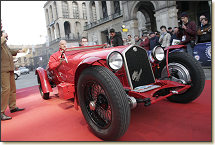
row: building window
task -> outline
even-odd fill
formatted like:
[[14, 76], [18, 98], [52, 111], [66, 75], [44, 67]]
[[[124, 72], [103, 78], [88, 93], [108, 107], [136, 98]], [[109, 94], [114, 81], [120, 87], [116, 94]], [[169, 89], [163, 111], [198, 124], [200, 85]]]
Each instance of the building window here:
[[82, 3], [82, 7], [83, 15], [83, 19], [87, 19], [86, 4], [84, 3]]
[[120, 13], [120, 5], [119, 1], [113, 1], [114, 3], [114, 12], [116, 13]]
[[97, 19], [96, 15], [96, 11], [95, 2], [93, 2], [92, 5], [92, 15], [93, 21], [94, 23]]
[[76, 2], [73, 2], [72, 5], [73, 13], [73, 17], [77, 19], [79, 18], [78, 5]]
[[106, 1], [102, 1], [102, 6], [103, 18], [104, 18], [108, 17], [107, 8]]
[[62, 1], [62, 5], [63, 15], [64, 18], [69, 18], [69, 10], [67, 1]]

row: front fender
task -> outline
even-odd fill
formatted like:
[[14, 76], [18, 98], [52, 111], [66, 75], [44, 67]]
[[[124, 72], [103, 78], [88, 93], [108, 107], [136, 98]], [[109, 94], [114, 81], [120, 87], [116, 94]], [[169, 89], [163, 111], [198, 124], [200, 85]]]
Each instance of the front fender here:
[[40, 67], [38, 67], [35, 72], [35, 75], [38, 75], [40, 79], [42, 89], [43, 93], [53, 92], [53, 91], [49, 82], [46, 70]]
[[[76, 93], [77, 91], [77, 85], [79, 77], [82, 71], [88, 67], [92, 66], [93, 65], [99, 65], [104, 66], [104, 61], [105, 63], [104, 59], [103, 59], [99, 57], [89, 57], [85, 59], [81, 62], [79, 64], [77, 67], [75, 74], [75, 75], [74, 79], [75, 77], [74, 83], [75, 81], [75, 87]], [[79, 102], [77, 95], [77, 93], [76, 94], [75, 92], [75, 96], [74, 105], [76, 110], [78, 110], [78, 106]]]
[[186, 45], [172, 45], [168, 47], [167, 46], [164, 50], [166, 51], [167, 50], [179, 49], [186, 48]]

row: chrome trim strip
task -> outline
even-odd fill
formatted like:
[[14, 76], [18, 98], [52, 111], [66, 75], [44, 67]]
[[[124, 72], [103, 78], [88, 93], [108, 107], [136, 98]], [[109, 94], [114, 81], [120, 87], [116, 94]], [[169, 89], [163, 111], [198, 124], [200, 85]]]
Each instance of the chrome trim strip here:
[[124, 58], [124, 64], [127, 76], [128, 80], [128, 82], [132, 90], [134, 89], [133, 86], [130, 76], [129, 70], [128, 69], [127, 62], [125, 54], [129, 49], [133, 47], [137, 47], [142, 49], [145, 50], [147, 55], [151, 70], [151, 71], [153, 75], [154, 80], [155, 82], [155, 79], [151, 64], [149, 60], [149, 57], [147, 51], [142, 47], [135, 45], [130, 45], [129, 47], [124, 50], [123, 50], [122, 54]]

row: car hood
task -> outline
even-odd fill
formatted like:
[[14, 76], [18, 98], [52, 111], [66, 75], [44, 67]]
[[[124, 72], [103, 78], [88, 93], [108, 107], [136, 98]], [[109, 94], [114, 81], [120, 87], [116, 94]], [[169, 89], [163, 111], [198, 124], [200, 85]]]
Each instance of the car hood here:
[[92, 49], [91, 47], [91, 49], [75, 50], [73, 52], [72, 48], [71, 51], [67, 51], [66, 54], [67, 57], [68, 55], [68, 58], [79, 59], [77, 58], [82, 59], [90, 57], [99, 57], [103, 59], [106, 59], [107, 55], [112, 52], [114, 51], [118, 51], [118, 52], [122, 53], [122, 51], [126, 49], [129, 46], [117, 46], [119, 47], [105, 48], [98, 48]]

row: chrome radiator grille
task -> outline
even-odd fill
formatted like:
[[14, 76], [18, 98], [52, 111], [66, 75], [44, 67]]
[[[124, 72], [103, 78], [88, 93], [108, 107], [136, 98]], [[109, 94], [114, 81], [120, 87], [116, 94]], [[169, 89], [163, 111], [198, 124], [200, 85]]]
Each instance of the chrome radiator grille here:
[[130, 46], [130, 47], [126, 49], [123, 53], [123, 54], [125, 58], [125, 67], [126, 69], [129, 82], [132, 88], [133, 89], [139, 86], [147, 85], [155, 82], [154, 76], [153, 73], [148, 57], [146, 50], [140, 47], [136, 46]]

